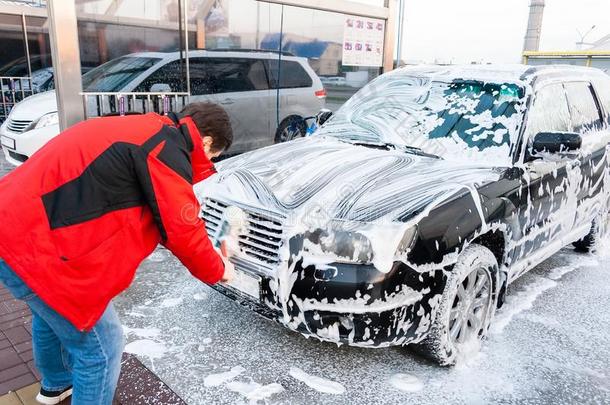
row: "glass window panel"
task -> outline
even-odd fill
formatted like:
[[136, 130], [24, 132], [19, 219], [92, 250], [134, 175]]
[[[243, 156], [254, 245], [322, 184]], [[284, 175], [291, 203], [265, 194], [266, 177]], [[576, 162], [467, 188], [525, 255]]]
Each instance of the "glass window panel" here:
[[600, 114], [589, 83], [583, 82], [574, 82], [565, 84], [571, 114], [572, 126], [572, 130], [576, 132], [584, 132], [595, 127], [600, 127], [602, 122]]

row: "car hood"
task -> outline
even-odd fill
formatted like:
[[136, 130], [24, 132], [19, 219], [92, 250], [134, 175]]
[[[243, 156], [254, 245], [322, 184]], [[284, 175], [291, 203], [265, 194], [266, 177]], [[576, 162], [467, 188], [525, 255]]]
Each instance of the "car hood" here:
[[390, 221], [404, 221], [418, 214], [425, 215], [430, 209], [444, 201], [465, 193], [472, 193], [474, 198], [479, 199], [477, 189], [482, 185], [499, 179], [500, 172], [491, 167], [449, 161], [392, 150], [383, 150], [349, 144], [330, 137], [315, 136], [287, 143], [276, 145], [229, 159], [217, 165], [218, 173], [194, 187], [200, 201], [210, 197], [229, 203], [289, 216], [298, 221], [317, 216], [333, 219], [363, 222]]
[[39, 93], [31, 96], [16, 104], [11, 111], [11, 118], [16, 120], [33, 121], [38, 119], [47, 113], [56, 112], [57, 110], [56, 91], [46, 91], [48, 92]]

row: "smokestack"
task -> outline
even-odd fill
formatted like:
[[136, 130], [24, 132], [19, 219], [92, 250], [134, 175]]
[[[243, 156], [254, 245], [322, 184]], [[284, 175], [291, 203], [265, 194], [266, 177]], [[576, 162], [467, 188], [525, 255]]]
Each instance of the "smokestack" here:
[[524, 51], [538, 51], [539, 49], [540, 40], [542, 25], [545, 2], [544, 0], [531, 0], [530, 5], [530, 10], [527, 29], [524, 42]]

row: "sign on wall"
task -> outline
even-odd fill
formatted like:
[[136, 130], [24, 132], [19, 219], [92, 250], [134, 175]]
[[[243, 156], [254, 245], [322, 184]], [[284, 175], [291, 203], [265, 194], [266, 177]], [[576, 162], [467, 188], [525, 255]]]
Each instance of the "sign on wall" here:
[[384, 20], [350, 16], [346, 16], [344, 28], [343, 55], [342, 64], [346, 66], [356, 66], [381, 67], [383, 63], [383, 46], [385, 31], [385, 22]]

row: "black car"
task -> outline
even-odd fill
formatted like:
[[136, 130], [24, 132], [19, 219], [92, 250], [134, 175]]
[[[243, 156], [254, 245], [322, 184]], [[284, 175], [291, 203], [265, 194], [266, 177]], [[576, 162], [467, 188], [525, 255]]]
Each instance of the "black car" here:
[[218, 174], [196, 186], [208, 232], [214, 241], [228, 234], [238, 275], [230, 285], [217, 285], [219, 290], [293, 330], [326, 341], [366, 347], [414, 344], [417, 350], [441, 364], [453, 364], [459, 352], [469, 352], [485, 334], [512, 281], [568, 244], [587, 251], [606, 229], [609, 207], [610, 77], [595, 69], [564, 66], [488, 66], [403, 68], [384, 75], [367, 85], [310, 137], [231, 158], [218, 165]]

